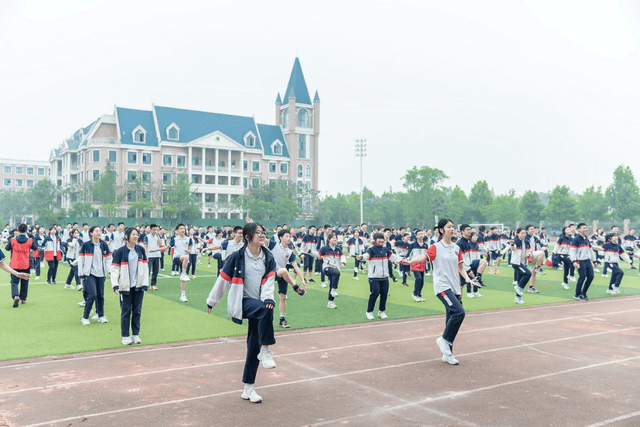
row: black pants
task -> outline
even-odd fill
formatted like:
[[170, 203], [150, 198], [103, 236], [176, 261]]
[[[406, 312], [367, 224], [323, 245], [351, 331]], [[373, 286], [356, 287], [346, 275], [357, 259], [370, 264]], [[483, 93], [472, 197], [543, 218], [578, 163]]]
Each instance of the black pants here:
[[157, 258], [148, 258], [148, 263], [151, 276], [150, 285], [151, 286], [156, 286], [159, 269], [160, 260], [163, 258], [161, 257]]
[[66, 280], [66, 285], [70, 285], [73, 279], [75, 278], [76, 285], [80, 285], [80, 279], [78, 275], [78, 266], [76, 265], [71, 265], [71, 262], [75, 260], [70, 260], [69, 263], [70, 270]]
[[[12, 299], [19, 295], [19, 300], [26, 301], [28, 293], [28, 289], [29, 281], [18, 277], [12, 274], [10, 278]], [[15, 271], [18, 272], [29, 273], [31, 269], [17, 269], [16, 267]]]
[[30, 257], [30, 266], [31, 270], [34, 270], [36, 274], [36, 276], [40, 276], [41, 269], [40, 264], [40, 258], [38, 257]]
[[415, 270], [413, 271], [415, 279], [413, 296], [422, 297], [421, 292], [423, 288], [424, 282], [424, 272]]
[[521, 265], [514, 265], [512, 266], [516, 272], [518, 285], [516, 285], [524, 290], [532, 275], [531, 271], [525, 266]]
[[379, 311], [384, 312], [386, 309], [386, 304], [389, 288], [389, 278], [383, 279], [369, 279], [370, 289], [370, 294], [368, 302], [367, 312], [369, 313], [373, 312], [378, 297], [380, 296]]
[[401, 264], [400, 267], [400, 271], [402, 274], [402, 283], [406, 283], [407, 278], [410, 274], [409, 275], [410, 270], [410, 266]]
[[161, 254], [159, 258], [160, 262], [159, 260], [160, 268], [163, 269], [164, 269], [164, 261], [165, 253], [163, 252], [161, 252]]
[[195, 275], [197, 259], [197, 254], [189, 254], [189, 264], [187, 267], [187, 272], [188, 274], [190, 269], [191, 271], [190, 275]]
[[47, 261], [48, 264], [47, 279], [48, 282], [55, 282], [57, 274], [58, 262], [58, 261], [55, 256], [53, 261]]
[[323, 263], [323, 261], [318, 259], [316, 259], [315, 264], [315, 270], [313, 271], [320, 273], [318, 272], [322, 272], [323, 268], [322, 269]]
[[608, 266], [612, 270], [611, 277], [609, 285], [609, 290], [613, 290], [613, 287], [619, 287], [624, 274], [623, 270], [619, 267], [617, 263], [605, 263], [605, 267]]
[[360, 267], [361, 263], [363, 263], [364, 262], [357, 259], [355, 259], [354, 272], [354, 277], [357, 277], [358, 271], [358, 270]]
[[572, 265], [571, 261], [568, 255], [560, 255], [560, 257], [559, 258], [563, 265], [564, 270], [563, 277], [563, 283], [567, 284], [568, 282], [568, 275], [569, 277], [571, 271]]
[[121, 319], [121, 337], [128, 337], [130, 328], [131, 326], [131, 335], [139, 335], [142, 304], [143, 302], [144, 291], [140, 290], [133, 290], [127, 293], [120, 293]]
[[172, 272], [175, 271], [176, 271], [179, 273], [183, 272], [182, 271], [182, 264], [180, 260], [180, 257], [175, 257], [173, 258], [172, 259]]
[[453, 344], [465, 316], [465, 310], [460, 302], [459, 298], [452, 290], [448, 289], [445, 291], [438, 293], [438, 297], [445, 307], [446, 311], [445, 324], [445, 329], [442, 337], [449, 342]]
[[259, 364], [258, 355], [262, 346], [273, 345], [276, 341], [274, 336], [273, 321], [273, 309], [268, 309], [262, 300], [250, 298], [244, 298], [242, 302], [243, 306], [243, 319], [248, 319], [247, 350], [242, 382], [246, 384], [254, 384]]
[[590, 260], [580, 260], [579, 263], [579, 270], [578, 268], [579, 277], [577, 281], [576, 286], [575, 296], [578, 297], [582, 295], [586, 296], [588, 290], [594, 278], [593, 266]]
[[97, 315], [100, 317], [104, 317], [104, 291], [105, 277], [98, 277], [91, 275], [84, 280], [83, 293], [85, 304], [83, 318], [88, 319], [95, 301]]
[[304, 262], [304, 272], [311, 272], [313, 269], [313, 258], [311, 255], [305, 254], [303, 264]]
[[328, 267], [323, 270], [329, 281], [329, 288], [328, 301], [334, 301], [334, 297], [331, 294], [331, 289], [337, 289], [341, 272], [337, 269], [332, 267]]
[[217, 260], [217, 274], [219, 275], [224, 265], [224, 261], [222, 259], [222, 254], [220, 253], [215, 253], [214, 255], [213, 253], [213, 258]]

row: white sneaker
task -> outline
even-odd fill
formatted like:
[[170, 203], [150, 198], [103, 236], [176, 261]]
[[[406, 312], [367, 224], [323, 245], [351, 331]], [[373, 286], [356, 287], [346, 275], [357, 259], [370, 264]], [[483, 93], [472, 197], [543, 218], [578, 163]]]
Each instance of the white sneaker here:
[[96, 314], [90, 318], [92, 319], [90, 320], [96, 320], [96, 322], [99, 318], [100, 317]]
[[378, 317], [380, 317], [382, 319], [388, 319], [388, 317], [384, 311], [379, 311], [378, 313]]
[[330, 295], [335, 298], [336, 296], [337, 298], [338, 294], [337, 289], [333, 288], [330, 291]]
[[262, 401], [262, 397], [257, 394], [254, 387], [252, 387], [247, 390], [245, 389], [241, 395], [242, 399], [247, 400], [248, 400], [253, 403], [258, 403]]
[[474, 293], [470, 292], [469, 292], [465, 295], [467, 295], [467, 298], [473, 298], [475, 297]]
[[515, 288], [514, 289], [516, 293], [518, 296], [522, 296], [523, 294], [523, 288], [522, 288], [517, 285], [513, 287]]
[[594, 272], [598, 273], [601, 271], [597, 268], [594, 268]]
[[358, 276], [354, 276], [353, 279], [354, 280], [359, 281], [359, 277]]
[[36, 281], [40, 279], [39, 275], [38, 277], [37, 275], [35, 278]]
[[569, 276], [568, 279], [573, 282], [575, 282], [578, 280], [573, 276]]
[[166, 270], [163, 268], [160, 270], [164, 272]]
[[188, 300], [186, 296], [187, 295], [182, 295], [179, 300], [181, 301], [179, 302], [188, 302]]
[[611, 289], [607, 289], [607, 294], [614, 295], [616, 294], [615, 290]]
[[336, 309], [337, 307], [336, 305], [333, 301], [329, 301], [327, 305], [327, 308], [332, 309]]
[[431, 276], [431, 273], [430, 272], [426, 272], [425, 275], [426, 276]]
[[478, 292], [475, 292], [474, 295], [476, 297], [483, 297], [483, 295]]
[[374, 316], [372, 312], [366, 312], [366, 318], [369, 320], [374, 320]]
[[133, 342], [131, 337], [122, 337], [122, 345], [131, 345], [132, 343]]
[[79, 306], [84, 307], [86, 303], [85, 301], [82, 301], [78, 303]]
[[619, 287], [615, 286], [614, 287], [615, 294], [620, 294], [620, 292]]
[[131, 338], [133, 343], [136, 344], [140, 344], [142, 342], [138, 335], [132, 335]]
[[320, 275], [320, 273], [318, 272], [314, 272], [314, 275]]
[[419, 296], [418, 298], [417, 296], [412, 294], [412, 297], [414, 301], [419, 302], [420, 302]]
[[180, 280], [184, 282], [188, 281], [190, 280], [188, 276], [189, 275], [183, 274], [180, 275]]
[[178, 273], [174, 271], [172, 271], [171, 275], [174, 276], [176, 276]]
[[442, 361], [451, 365], [458, 365], [459, 363], [458, 361], [453, 355], [449, 356], [443, 355], [442, 357]]
[[513, 285], [517, 285], [519, 283], [517, 281], [513, 281], [512, 283]]
[[422, 297], [418, 297], [418, 302], [424, 302], [427, 300]]
[[89, 320], [84, 318], [83, 316], [81, 319], [82, 326], [83, 325], [90, 325], [90, 321]]
[[602, 274], [601, 277], [607, 278], [609, 276], [606, 274]]
[[326, 288], [328, 285], [326, 281], [325, 282], [321, 282], [321, 286], [322, 288]]
[[519, 296], [516, 296], [514, 302], [518, 304], [524, 304], [524, 303], [523, 299]]
[[103, 316], [104, 317], [99, 317], [98, 320], [99, 323], [108, 323], [108, 319], [107, 318]]
[[65, 284], [64, 287], [66, 289], [75, 289], [75, 286], [71, 284]]
[[276, 367], [272, 354], [270, 350], [262, 351], [262, 349], [258, 355], [258, 359], [262, 362], [262, 366], [266, 369], [271, 369]]
[[563, 288], [568, 290], [569, 289], [570, 289], [568, 285], [569, 284], [563, 283], [561, 285]]
[[448, 342], [441, 336], [436, 339], [436, 343], [440, 349], [443, 355], [447, 356], [451, 356], [452, 355], [451, 348]]

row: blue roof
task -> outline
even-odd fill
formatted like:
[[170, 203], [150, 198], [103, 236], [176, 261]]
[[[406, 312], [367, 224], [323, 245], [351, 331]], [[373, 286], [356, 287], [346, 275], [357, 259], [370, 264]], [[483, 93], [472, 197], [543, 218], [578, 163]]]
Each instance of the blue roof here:
[[[264, 154], [269, 156], [273, 156], [285, 158], [289, 158], [289, 154], [282, 131], [280, 126], [267, 125], [263, 124], [258, 124], [258, 127], [262, 141], [264, 149]], [[278, 140], [282, 143], [283, 147], [282, 154], [274, 154], [271, 147], [272, 143], [277, 140]]]
[[316, 90], [314, 98], [314, 103], [316, 102], [320, 102], [320, 100], [317, 90]]
[[312, 105], [311, 101], [305, 80], [302, 71], [299, 59], [296, 57], [289, 81], [284, 97], [285, 102], [287, 102], [291, 96], [295, 97], [297, 103]]
[[282, 102], [279, 92], [277, 95], [276, 103], [277, 103], [281, 104]]
[[[241, 145], [245, 146], [244, 138], [247, 133], [251, 132], [257, 137], [258, 134], [253, 117], [248, 117], [180, 109], [166, 107], [154, 106], [162, 141], [167, 141], [166, 136], [166, 129], [174, 122], [180, 129], [178, 142], [173, 140], [167, 142], [176, 142], [187, 143], [217, 131], [222, 133]], [[262, 149], [259, 138], [256, 139], [256, 149]]]
[[[159, 147], [153, 115], [151, 111], [131, 109], [116, 107], [116, 119], [118, 123], [120, 132], [119, 138], [123, 144], [128, 144], [142, 146]], [[139, 126], [141, 126], [146, 132], [145, 143], [136, 143], [133, 141], [132, 134], [133, 130]]]
[[96, 120], [87, 126], [83, 128], [79, 129], [73, 134], [71, 138], [67, 139], [67, 144], [69, 148], [74, 150], [78, 148], [82, 141], [86, 139], [86, 137], [90, 132], [98, 120]]

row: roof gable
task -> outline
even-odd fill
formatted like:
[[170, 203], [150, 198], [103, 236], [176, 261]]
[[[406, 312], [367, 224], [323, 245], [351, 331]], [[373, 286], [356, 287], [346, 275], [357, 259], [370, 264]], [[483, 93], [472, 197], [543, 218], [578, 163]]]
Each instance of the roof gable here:
[[301, 67], [299, 59], [296, 57], [284, 97], [284, 100], [287, 104], [290, 97], [295, 97], [296, 103], [312, 105], [308, 90]]
[[[282, 130], [280, 126], [266, 125], [262, 124], [258, 124], [258, 128], [260, 133], [260, 138], [262, 141], [264, 147], [263, 151], [266, 156], [272, 156], [276, 157], [289, 158], [289, 153]], [[272, 149], [273, 143], [277, 140], [282, 143], [282, 154], [274, 154]]]
[[[116, 118], [120, 134], [118, 136], [122, 144], [127, 144], [139, 146], [143, 146], [158, 147], [158, 141], [155, 129], [155, 125], [152, 112], [144, 110], [139, 110], [116, 107]], [[133, 142], [133, 131], [140, 126], [143, 128], [146, 134], [144, 143]]]

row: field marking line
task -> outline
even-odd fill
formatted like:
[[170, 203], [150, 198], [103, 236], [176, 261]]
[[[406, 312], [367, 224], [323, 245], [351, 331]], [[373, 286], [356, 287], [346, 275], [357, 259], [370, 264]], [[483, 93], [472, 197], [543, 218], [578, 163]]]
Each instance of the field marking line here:
[[600, 427], [630, 418], [640, 416], [640, 411], [636, 411], [638, 412], [631, 413], [614, 418], [606, 420], [587, 426], [585, 427]]

